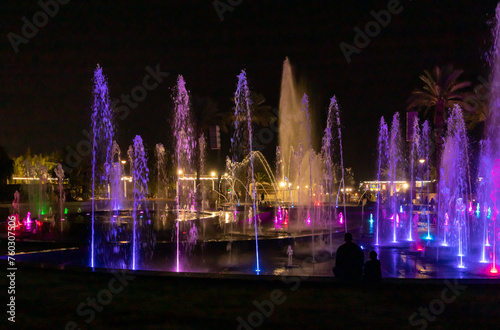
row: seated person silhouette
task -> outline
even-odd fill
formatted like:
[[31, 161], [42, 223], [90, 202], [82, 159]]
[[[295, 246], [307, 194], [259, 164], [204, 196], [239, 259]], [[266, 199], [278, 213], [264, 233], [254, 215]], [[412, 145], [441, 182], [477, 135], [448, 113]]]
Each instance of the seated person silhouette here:
[[377, 252], [373, 251], [371, 251], [369, 255], [370, 256], [370, 260], [366, 262], [365, 266], [364, 267], [364, 279], [366, 283], [375, 283], [380, 281], [382, 276], [381, 275], [381, 264], [379, 260], [377, 260]]
[[345, 282], [360, 282], [362, 278], [363, 267], [364, 263], [364, 254], [362, 250], [358, 245], [353, 242], [352, 233], [345, 233], [345, 244], [341, 245], [338, 249], [336, 255], [336, 260], [335, 267], [333, 270], [336, 277]]

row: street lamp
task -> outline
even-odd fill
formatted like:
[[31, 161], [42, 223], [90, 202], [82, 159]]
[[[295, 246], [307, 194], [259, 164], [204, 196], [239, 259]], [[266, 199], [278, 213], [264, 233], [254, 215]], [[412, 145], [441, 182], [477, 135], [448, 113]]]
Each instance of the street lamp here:
[[424, 201], [423, 194], [423, 187], [424, 171], [423, 164], [425, 163], [425, 159], [424, 158], [420, 158], [422, 159], [419, 159], [419, 163], [422, 164], [421, 182], [421, 203], [422, 205]]
[[[211, 177], [214, 178], [216, 177], [217, 173], [214, 171], [211, 172]], [[212, 181], [212, 190], [215, 190], [214, 183], [214, 179], [210, 180]]]
[[283, 203], [285, 199], [285, 193], [284, 188], [286, 184], [283, 180], [281, 183], [280, 181], [280, 186], [283, 190], [282, 193]]

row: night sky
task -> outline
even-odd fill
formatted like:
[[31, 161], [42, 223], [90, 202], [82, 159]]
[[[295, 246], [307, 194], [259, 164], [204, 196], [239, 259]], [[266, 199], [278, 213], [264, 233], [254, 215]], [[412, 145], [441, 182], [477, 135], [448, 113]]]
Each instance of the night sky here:
[[[171, 145], [169, 123], [172, 117], [172, 89], [178, 74], [183, 74], [191, 94], [214, 98], [222, 109], [230, 109], [239, 71], [246, 69], [251, 89], [265, 96], [269, 105], [278, 107], [283, 59], [288, 56], [300, 81], [304, 83], [310, 98], [317, 136], [322, 136], [329, 99], [336, 94], [342, 111], [345, 159], [344, 166], [353, 168], [357, 180], [374, 178], [375, 172], [375, 157], [378, 123], [381, 116], [390, 117], [399, 110], [403, 117], [411, 90], [421, 85], [417, 77], [426, 69], [451, 63], [465, 71], [464, 78], [477, 85], [479, 76], [487, 77], [489, 70], [485, 55], [492, 42], [490, 27], [497, 1], [401, 1], [402, 13], [392, 16], [391, 22], [348, 62], [338, 45], [343, 41], [353, 46], [356, 26], [364, 30], [366, 23], [374, 20], [369, 11], [387, 9], [389, 1], [257, 1], [244, 0], [231, 11], [225, 11], [222, 22], [211, 1], [170, 0], [72, 1], [59, 6], [58, 12], [26, 43], [19, 44], [17, 54], [7, 36], [12, 33], [22, 36], [23, 16], [31, 23], [41, 8], [37, 1], [0, 1], [1, 44], [0, 143], [12, 157], [23, 154], [29, 146], [34, 153], [62, 150], [67, 146], [75, 148], [79, 141], [85, 138], [81, 131], [90, 128], [92, 75], [99, 62], [108, 78], [111, 97], [116, 100], [142, 83], [148, 66], [170, 73], [124, 120], [117, 120], [118, 141], [124, 151], [137, 133], [143, 137], [151, 154], [156, 143]], [[272, 161], [278, 136], [263, 151]], [[211, 156], [207, 168], [213, 167]]]

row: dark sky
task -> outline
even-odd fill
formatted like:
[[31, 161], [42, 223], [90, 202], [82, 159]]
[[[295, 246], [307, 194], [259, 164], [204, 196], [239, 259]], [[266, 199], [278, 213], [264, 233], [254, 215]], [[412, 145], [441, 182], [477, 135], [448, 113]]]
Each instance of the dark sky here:
[[[426, 69], [450, 63], [465, 70], [464, 77], [477, 85], [479, 76], [487, 77], [489, 69], [484, 55], [491, 45], [490, 27], [497, 1], [401, 1], [402, 12], [392, 18], [359, 54], [354, 54], [348, 64], [339, 46], [342, 41], [353, 45], [356, 25], [364, 30], [365, 24], [373, 20], [370, 11], [386, 9], [389, 1], [257, 1], [243, 0], [232, 12], [226, 11], [222, 22], [210, 1], [179, 0], [117, 1], [83, 1], [71, 0], [60, 8], [27, 44], [20, 44], [17, 55], [7, 37], [10, 32], [22, 36], [23, 16], [31, 22], [41, 8], [37, 1], [0, 1], [1, 44], [0, 89], [1, 118], [0, 143], [13, 156], [21, 155], [29, 146], [33, 152], [49, 152], [75, 146], [85, 137], [80, 131], [90, 128], [91, 82], [95, 65], [99, 62], [108, 78], [111, 97], [118, 98], [142, 83], [146, 66], [172, 73], [135, 108], [125, 120], [118, 120], [118, 141], [124, 150], [136, 134], [142, 135], [150, 151], [160, 142], [170, 146], [169, 120], [172, 116], [171, 90], [177, 74], [183, 74], [192, 94], [213, 97], [222, 108], [230, 108], [238, 73], [245, 68], [252, 90], [264, 94], [270, 105], [278, 107], [282, 63], [287, 55], [290, 59], [300, 80], [305, 82], [315, 118], [315, 132], [323, 131], [328, 102], [333, 95], [337, 96], [342, 111], [345, 159], [345, 165], [354, 169], [357, 180], [372, 178], [375, 173], [375, 151], [379, 116], [391, 117], [395, 111], [405, 112], [407, 99], [412, 89], [419, 86], [418, 76]], [[266, 145], [265, 154], [274, 155], [275, 144]]]

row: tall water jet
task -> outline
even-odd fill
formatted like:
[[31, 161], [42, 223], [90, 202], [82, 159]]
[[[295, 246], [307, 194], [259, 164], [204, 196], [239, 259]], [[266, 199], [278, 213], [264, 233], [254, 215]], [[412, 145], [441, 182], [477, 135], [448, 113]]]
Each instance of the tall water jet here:
[[95, 197], [96, 186], [97, 170], [100, 164], [111, 164], [111, 153], [113, 137], [113, 113], [111, 106], [108, 90], [107, 79], [104, 75], [99, 63], [94, 72], [94, 76], [93, 80], [94, 84], [93, 89], [94, 102], [92, 108], [92, 113], [91, 117], [92, 123], [92, 203], [91, 246], [91, 267], [94, 268], [95, 264]]
[[[166, 193], [167, 189], [166, 181], [165, 156], [165, 150], [164, 145], [160, 143], [156, 145], [155, 150], [157, 183], [156, 200], [156, 204], [157, 208], [156, 210], [157, 214], [157, 218], [165, 220], [165, 210], [166, 202], [164, 201], [167, 197]], [[157, 221], [158, 230], [162, 221]]]
[[[425, 214], [427, 225], [427, 234], [424, 238], [428, 240], [432, 239], [430, 232], [430, 218], [428, 198], [429, 194], [430, 178], [430, 155], [431, 141], [430, 139], [431, 129], [428, 121], [425, 121], [422, 128], [419, 138], [418, 152], [418, 156], [420, 164], [421, 193], [421, 205], [424, 205], [425, 209]], [[427, 181], [427, 192], [426, 197], [424, 200], [424, 180]]]
[[457, 254], [460, 259], [459, 266], [463, 268], [463, 258], [466, 254], [468, 247], [468, 242], [469, 234], [467, 221], [466, 202], [468, 200], [467, 191], [467, 164], [468, 160], [465, 146], [468, 142], [465, 125], [462, 115], [462, 110], [457, 104], [453, 109], [447, 123], [447, 131], [444, 150], [442, 155], [441, 168], [441, 176], [439, 185], [440, 193], [440, 207], [448, 216], [449, 222], [440, 223], [444, 233], [443, 240], [445, 244], [456, 246], [458, 250]]
[[[490, 96], [488, 101], [489, 115], [486, 119], [485, 126], [485, 135], [482, 144], [481, 156], [479, 174], [482, 179], [479, 183], [478, 191], [481, 197], [479, 202], [483, 207], [483, 219], [483, 237], [482, 252], [483, 256], [481, 261], [486, 262], [486, 249], [492, 261], [492, 266], [490, 270], [491, 274], [498, 274], [497, 263], [499, 233], [498, 229], [496, 212], [499, 208], [497, 204], [498, 198], [497, 180], [498, 170], [496, 165], [500, 159], [500, 132], [498, 128], [500, 125], [500, 4], [496, 6], [495, 19], [495, 25], [492, 32], [494, 39], [494, 43], [489, 53], [490, 64], [492, 71], [490, 84], [486, 87], [490, 87]], [[491, 212], [494, 216], [490, 216]]]
[[344, 230], [347, 234], [347, 221], [346, 200], [346, 196], [345, 177], [344, 172], [343, 153], [342, 134], [340, 118], [340, 111], [336, 101], [335, 96], [331, 102], [333, 106], [336, 119], [338, 135], [339, 151], [340, 159], [341, 177], [343, 189], [343, 193], [344, 215]]
[[[389, 135], [388, 131], [388, 127], [383, 116], [380, 121], [378, 141], [378, 162], [377, 181], [380, 182], [381, 180], [381, 173], [382, 169], [388, 165], [388, 152], [389, 148], [388, 139]], [[380, 183], [377, 188], [377, 217], [375, 239], [375, 245], [379, 245], [380, 241], [380, 232], [381, 224], [380, 226], [381, 218], [380, 205], [382, 200], [381, 192], [381, 188]]]
[[397, 227], [398, 199], [396, 186], [396, 182], [400, 173], [402, 165], [401, 166], [402, 156], [402, 141], [399, 117], [399, 113], [394, 113], [390, 134], [389, 157], [389, 194], [390, 210], [393, 219], [392, 223], [393, 229], [393, 242], [397, 242]]
[[180, 272], [180, 231], [181, 209], [189, 210], [193, 204], [194, 194], [193, 190], [188, 182], [182, 184], [181, 180], [184, 175], [192, 175], [193, 171], [194, 151], [196, 147], [196, 142], [194, 138], [194, 133], [191, 116], [189, 94], [186, 89], [186, 85], [183, 76], [179, 75], [173, 96], [174, 100], [174, 133], [175, 149], [174, 166], [176, 166], [177, 180], [176, 207], [177, 211], [176, 228], [176, 271]]
[[[301, 111], [301, 102], [303, 91], [299, 89], [293, 75], [292, 68], [289, 60], [287, 57], [283, 64], [279, 110], [280, 121], [279, 128], [279, 142], [283, 161], [283, 169], [282, 174], [286, 175], [289, 171], [291, 165], [289, 160], [292, 153], [292, 147], [297, 148], [299, 141], [308, 141], [308, 135], [307, 127], [301, 124], [306, 122], [306, 116], [305, 112]], [[281, 182], [285, 178], [278, 178]]]
[[480, 220], [482, 226], [481, 244], [481, 254], [480, 263], [486, 263], [490, 260], [489, 249], [491, 248], [490, 241], [490, 228], [492, 225], [488, 210], [491, 209], [492, 203], [492, 194], [491, 188], [493, 183], [491, 174], [490, 159], [489, 155], [492, 155], [491, 144], [491, 139], [481, 140], [481, 147], [480, 162], [478, 172], [478, 177], [479, 177], [477, 189], [478, 199], [478, 210], [477, 215]]
[[407, 237], [408, 241], [414, 241], [414, 230], [416, 233], [416, 228], [414, 228], [412, 219], [413, 215], [413, 189], [415, 186], [415, 164], [416, 160], [419, 160], [418, 154], [420, 138], [420, 129], [417, 116], [415, 116], [413, 124], [413, 134], [411, 143], [410, 162], [410, 206], [408, 226], [408, 233]]
[[300, 203], [301, 201], [301, 187], [303, 190], [303, 186], [301, 184], [301, 164], [303, 157], [303, 148], [302, 141], [299, 139], [297, 151], [294, 152], [293, 157], [293, 162], [295, 165], [295, 169], [296, 173], [295, 174], [297, 185], [297, 203], [296, 201], [297, 209], [297, 220], [296, 222], [298, 231], [301, 227], [302, 223], [302, 208]]
[[62, 169], [62, 165], [59, 163], [57, 167], [54, 170], [55, 173], [58, 179], [59, 197], [59, 208], [60, 212], [59, 212], [61, 222], [63, 219], [64, 214], [63, 210], [64, 210], [63, 204], [64, 206], [65, 196], [63, 187], [64, 175], [64, 170]]
[[138, 225], [144, 228], [151, 223], [146, 223], [146, 219], [149, 217], [147, 203], [149, 172], [147, 165], [147, 159], [145, 150], [142, 139], [138, 134], [134, 139], [133, 144], [133, 160], [132, 173], [134, 186], [133, 191], [134, 198], [133, 209], [133, 230], [132, 263], [132, 269], [135, 270], [139, 261], [138, 250], [138, 243], [141, 239], [143, 235], [139, 235], [138, 230]]
[[124, 200], [123, 196], [122, 183], [122, 172], [121, 155], [121, 151], [119, 146], [117, 142], [113, 140], [111, 151], [110, 163], [106, 164], [105, 163], [106, 175], [109, 178], [108, 189], [110, 208], [111, 213], [122, 208], [123, 208], [122, 201]]
[[243, 148], [242, 152], [250, 154], [250, 161], [248, 169], [248, 177], [251, 181], [252, 191], [252, 212], [249, 217], [249, 220], [253, 218], [254, 224], [256, 251], [256, 272], [260, 272], [260, 267], [258, 241], [258, 227], [259, 217], [257, 213], [256, 200], [256, 192], [254, 172], [254, 159], [252, 140], [251, 105], [250, 92], [247, 81], [246, 73], [243, 69], [238, 76], [238, 82], [234, 98], [235, 104], [234, 116], [235, 120], [235, 130], [232, 142], [233, 152], [233, 163], [236, 162], [237, 152], [237, 148]]
[[340, 119], [340, 112], [336, 97], [334, 95], [330, 101], [327, 118], [327, 124], [322, 143], [322, 156], [325, 166], [324, 177], [323, 181], [326, 183], [327, 189], [329, 207], [328, 208], [328, 213], [330, 236], [330, 247], [332, 254], [332, 231], [333, 219], [337, 218], [336, 214], [338, 203], [338, 193], [335, 211], [335, 216], [332, 216], [332, 196], [334, 193], [333, 184], [336, 184], [338, 181], [336, 177], [336, 169], [340, 167], [341, 171], [341, 178], [340, 182], [343, 188], [344, 220], [343, 218], [344, 229], [347, 233], [347, 222], [345, 218], [346, 213], [346, 193], [344, 175], [342, 148], [342, 137]]
[[330, 253], [333, 257], [333, 239], [332, 228], [333, 224], [332, 213], [332, 192], [333, 194], [332, 186], [333, 182], [332, 169], [333, 165], [332, 152], [333, 143], [332, 130], [333, 122], [332, 113], [332, 109], [336, 104], [336, 100], [334, 96], [331, 100], [328, 112], [327, 121], [327, 125], [324, 134], [322, 144], [322, 151], [323, 157], [325, 164], [326, 169], [324, 177], [324, 180], [326, 183], [328, 191], [328, 211], [329, 233]]

